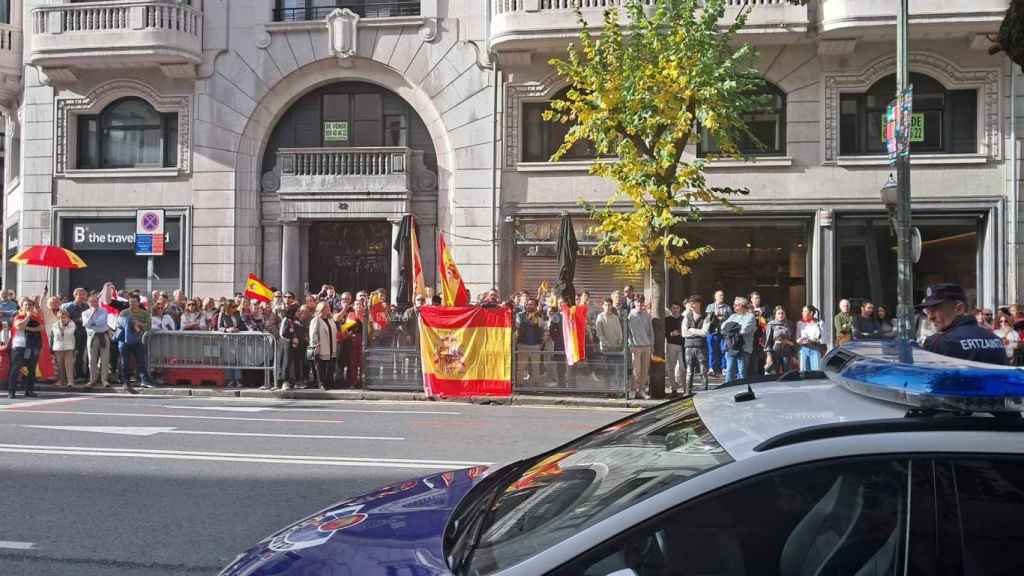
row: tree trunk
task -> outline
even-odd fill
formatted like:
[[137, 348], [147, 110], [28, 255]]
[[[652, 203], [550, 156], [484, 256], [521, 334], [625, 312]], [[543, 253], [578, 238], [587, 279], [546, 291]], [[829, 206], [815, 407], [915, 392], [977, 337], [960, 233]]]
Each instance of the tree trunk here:
[[[651, 271], [650, 310], [653, 320], [653, 326], [654, 340], [653, 355], [662, 359], [666, 359], [664, 322], [665, 312], [665, 289], [666, 285], [665, 264], [664, 260], [658, 258], [651, 262]], [[652, 398], [659, 399], [665, 398], [665, 361], [652, 362], [650, 369], [650, 393]]]

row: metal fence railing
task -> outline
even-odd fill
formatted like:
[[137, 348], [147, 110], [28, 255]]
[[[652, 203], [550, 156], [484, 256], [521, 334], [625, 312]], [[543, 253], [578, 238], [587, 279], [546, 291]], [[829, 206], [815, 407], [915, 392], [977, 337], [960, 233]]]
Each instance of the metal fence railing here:
[[[246, 332], [232, 333], [189, 331], [154, 331], [146, 333], [143, 340], [146, 350], [148, 367], [175, 374], [181, 373], [193, 376], [187, 379], [195, 385], [208, 379], [204, 377], [210, 372], [231, 372], [243, 370], [255, 370], [264, 372], [264, 384], [270, 384], [278, 373], [277, 356], [278, 337], [264, 332]], [[217, 383], [218, 377], [208, 378]]]
[[399, 317], [394, 317], [385, 329], [372, 332], [364, 329], [363, 366], [363, 383], [366, 389], [383, 390], [418, 391], [423, 389], [423, 383], [419, 341], [418, 320], [414, 319], [403, 320]]
[[602, 352], [595, 350], [587, 350], [585, 360], [572, 366], [568, 366], [564, 350], [536, 350], [517, 347], [514, 358], [513, 392], [566, 394], [583, 393], [625, 397], [630, 376], [629, 355], [626, 350], [615, 352]]

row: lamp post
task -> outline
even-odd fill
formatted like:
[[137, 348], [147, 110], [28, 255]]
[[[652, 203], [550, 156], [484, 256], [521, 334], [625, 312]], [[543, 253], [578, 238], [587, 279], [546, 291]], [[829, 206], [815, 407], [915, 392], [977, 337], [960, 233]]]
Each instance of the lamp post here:
[[[895, 208], [895, 230], [897, 238], [897, 289], [898, 305], [897, 310], [898, 334], [901, 339], [910, 340], [913, 336], [914, 313], [913, 302], [913, 276], [911, 246], [912, 225], [910, 171], [910, 149], [904, 154], [897, 155], [896, 164], [897, 200]], [[909, 63], [908, 40], [909, 0], [899, 0], [897, 18], [897, 97], [901, 96], [909, 86]], [[906, 141], [909, 147], [909, 134]]]

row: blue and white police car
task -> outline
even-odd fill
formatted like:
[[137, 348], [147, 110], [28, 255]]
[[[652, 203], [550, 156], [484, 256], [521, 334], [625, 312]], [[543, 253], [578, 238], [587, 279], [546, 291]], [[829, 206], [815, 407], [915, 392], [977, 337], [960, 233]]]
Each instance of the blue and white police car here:
[[458, 470], [401, 483], [339, 503], [269, 537], [231, 562], [223, 575], [550, 575], [557, 576], [780, 575], [787, 576], [928, 574], [1024, 574], [1024, 371], [954, 360], [912, 347], [871, 342], [849, 345], [826, 356], [824, 372], [785, 375], [778, 380], [750, 382], [667, 403], [626, 418], [537, 457], [494, 468]]

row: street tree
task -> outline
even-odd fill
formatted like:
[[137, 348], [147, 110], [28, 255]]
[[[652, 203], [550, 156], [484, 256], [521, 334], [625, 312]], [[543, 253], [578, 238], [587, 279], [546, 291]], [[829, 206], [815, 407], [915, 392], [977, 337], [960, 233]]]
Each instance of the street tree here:
[[604, 205], [584, 204], [595, 223], [591, 230], [601, 239], [597, 248], [604, 263], [650, 274], [652, 289], [651, 312], [659, 321], [664, 315], [665, 266], [686, 275], [691, 264], [709, 252], [711, 247], [691, 244], [684, 235], [684, 223], [699, 219], [702, 210], [715, 205], [736, 208], [730, 199], [747, 190], [711, 186], [705, 178], [706, 165], [715, 155], [699, 158], [686, 154], [686, 148], [697, 140], [703, 130], [708, 139], [717, 143], [717, 155], [740, 157], [739, 143], [753, 139], [745, 119], [766, 101], [758, 95], [764, 84], [756, 70], [754, 49], [736, 39], [751, 9], [744, 6], [733, 21], [726, 26], [726, 0], [658, 0], [654, 3], [626, 0], [624, 21], [616, 8], [605, 11], [601, 30], [592, 30], [578, 11], [583, 30], [564, 58], [549, 62], [570, 87], [563, 97], [553, 100], [543, 118], [570, 126], [561, 146], [551, 158], [555, 162], [578, 143], [588, 143], [604, 160], [594, 163], [589, 172], [613, 180], [618, 190]]

